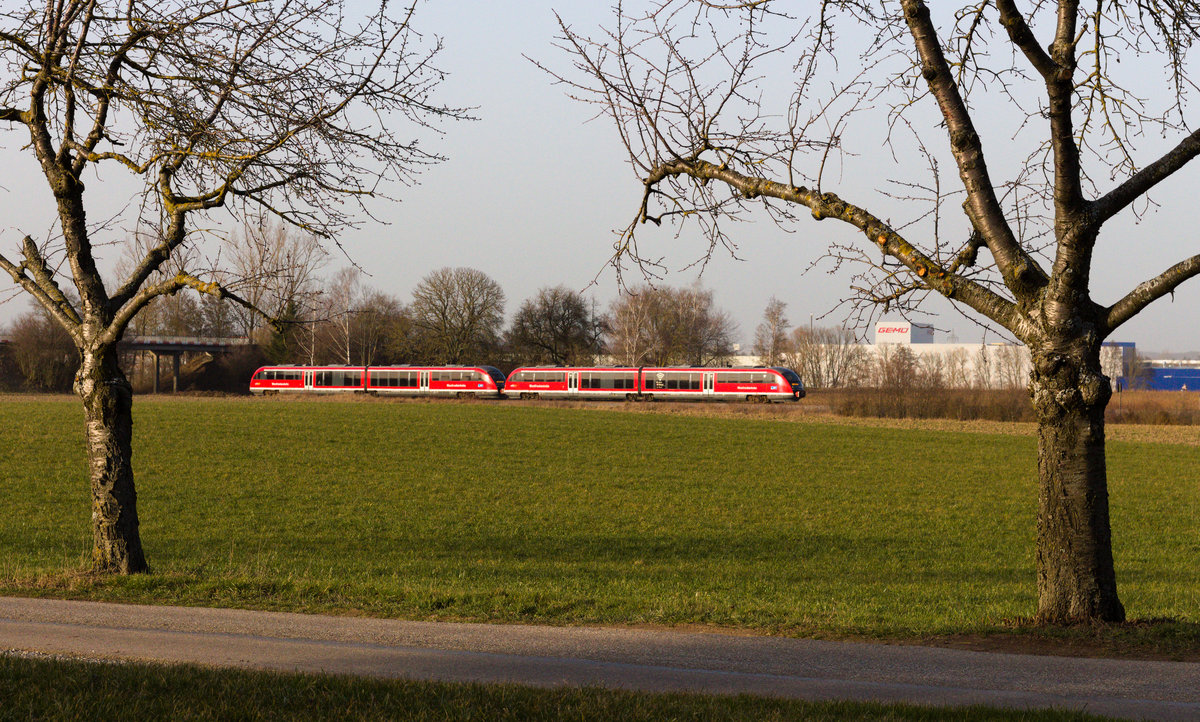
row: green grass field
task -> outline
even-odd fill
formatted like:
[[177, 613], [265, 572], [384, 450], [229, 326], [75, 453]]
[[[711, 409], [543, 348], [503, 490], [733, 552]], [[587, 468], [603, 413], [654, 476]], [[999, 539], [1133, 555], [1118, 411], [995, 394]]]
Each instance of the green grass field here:
[[843, 702], [810, 702], [680, 694], [650, 694], [602, 690], [597, 688], [541, 690], [510, 685], [450, 684], [207, 669], [197, 667], [130, 664], [92, 664], [70, 661], [0, 657], [0, 721], [13, 720], [216, 720], [408, 720], [413, 722], [443, 720], [492, 722], [553, 720], [602, 721], [763, 721], [804, 720], [811, 722], [850, 720], [934, 721], [947, 720], [1027, 720], [1037, 722], [1083, 722], [1101, 718], [1074, 712], [1056, 711], [1013, 711], [979, 708], [950, 709]]
[[[0, 592], [143, 602], [362, 613], [390, 617], [563, 623], [708, 624], [807, 636], [915, 638], [1003, 631], [1034, 611], [1035, 442], [1032, 437], [521, 405], [219, 399], [136, 399], [135, 456], [142, 538], [154, 573], [128, 578], [94, 578], [82, 572], [90, 534], [79, 403], [70, 399], [0, 398], [0, 472], [6, 499], [0, 510]], [[1150, 636], [1174, 651], [1200, 648], [1200, 447], [1169, 444], [1110, 442], [1109, 467], [1118, 585], [1131, 619], [1159, 620]]]

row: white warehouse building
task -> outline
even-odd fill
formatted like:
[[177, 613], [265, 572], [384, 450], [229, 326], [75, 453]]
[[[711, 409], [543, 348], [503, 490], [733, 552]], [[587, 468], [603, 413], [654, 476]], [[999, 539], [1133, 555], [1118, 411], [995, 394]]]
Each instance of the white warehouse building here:
[[[937, 343], [933, 326], [905, 321], [881, 321], [876, 324], [874, 344], [859, 344], [868, 366], [878, 366], [892, 354], [901, 353], [900, 348], [912, 354], [917, 369], [925, 373], [936, 373], [946, 388], [1023, 388], [1027, 386], [1032, 368], [1030, 351], [1024, 345], [999, 342], [989, 343]], [[1101, 371], [1116, 384], [1124, 381], [1136, 350], [1133, 343], [1105, 343], [1101, 353]], [[734, 365], [756, 365], [760, 360], [754, 356], [736, 356], [733, 360]]]

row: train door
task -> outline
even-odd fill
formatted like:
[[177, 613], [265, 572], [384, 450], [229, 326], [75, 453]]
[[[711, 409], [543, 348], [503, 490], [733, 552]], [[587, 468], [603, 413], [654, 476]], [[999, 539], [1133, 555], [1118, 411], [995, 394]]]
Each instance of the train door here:
[[712, 395], [714, 392], [714, 378], [715, 374], [712, 372], [703, 372], [702, 390], [704, 395]]
[[428, 393], [430, 388], [430, 371], [419, 371], [419, 381], [420, 391], [423, 393]]
[[578, 394], [579, 378], [579, 372], [568, 372], [568, 394]]
[[314, 371], [305, 371], [303, 374], [303, 386], [305, 390], [309, 390], [313, 389], [313, 381]]

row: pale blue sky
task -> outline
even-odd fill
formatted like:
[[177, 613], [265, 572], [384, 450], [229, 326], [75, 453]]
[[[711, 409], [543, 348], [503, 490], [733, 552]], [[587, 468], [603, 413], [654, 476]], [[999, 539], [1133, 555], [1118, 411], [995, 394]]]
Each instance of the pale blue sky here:
[[[376, 207], [377, 215], [390, 225], [368, 225], [342, 239], [347, 251], [372, 274], [368, 284], [406, 300], [421, 277], [440, 266], [474, 266], [496, 278], [508, 296], [508, 314], [541, 286], [562, 284], [582, 290], [599, 274], [598, 283], [585, 291], [605, 306], [617, 293], [615, 274], [605, 266], [616, 228], [624, 226], [636, 211], [641, 191], [609, 120], [589, 120], [594, 111], [565, 97], [564, 90], [522, 56], [529, 55], [566, 70], [569, 60], [553, 47], [555, 6], [576, 28], [593, 28], [611, 17], [607, 4], [535, 0], [507, 3], [490, 0], [445, 0], [420, 6], [418, 28], [442, 36], [446, 47], [439, 64], [450, 73], [440, 98], [448, 104], [478, 106], [479, 121], [448, 124], [434, 147], [450, 159], [424, 172], [415, 188], [399, 189], [401, 204]], [[800, 326], [830, 310], [848, 291], [848, 277], [828, 275], [821, 269], [801, 275], [832, 237], [856, 243], [861, 236], [831, 222], [809, 222], [806, 217], [789, 235], [766, 221], [738, 227], [741, 262], [720, 254], [709, 265], [701, 281], [739, 324], [742, 343], [749, 344], [765, 303], [773, 295], [786, 302], [791, 322]], [[1107, 226], [1095, 275], [1098, 300], [1109, 303], [1138, 283], [1200, 248], [1194, 229], [1200, 209], [1192, 198], [1198, 171], [1193, 168], [1155, 195], [1162, 207], [1137, 225], [1124, 218]], [[1200, 281], [1193, 280], [1170, 298], [1157, 302], [1116, 334], [1112, 340], [1135, 341], [1142, 350], [1200, 351]], [[11, 259], [23, 232], [36, 234], [48, 224], [32, 215], [40, 204], [26, 196], [26, 184], [44, 194], [40, 177], [27, 184], [9, 174], [0, 191], [8, 222], [0, 224], [0, 244]], [[676, 240], [673, 230], [646, 227], [640, 240], [676, 270], [700, 255], [704, 242], [693, 228]], [[961, 342], [979, 342], [982, 332], [940, 303], [935, 325], [953, 330]], [[843, 196], [871, 207], [871, 184], [860, 179], [844, 180]], [[28, 307], [23, 300], [0, 304], [0, 327]], [[7, 166], [16, 167], [16, 138], [0, 136]], [[691, 270], [671, 273], [665, 282], [678, 285], [691, 283], [697, 275]], [[985, 150], [1003, 148], [1006, 138], [991, 136], [983, 129]], [[0, 279], [0, 300], [10, 295], [11, 286]], [[833, 325], [842, 319], [837, 312], [818, 325]], [[19, 175], [37, 172], [28, 166]]]

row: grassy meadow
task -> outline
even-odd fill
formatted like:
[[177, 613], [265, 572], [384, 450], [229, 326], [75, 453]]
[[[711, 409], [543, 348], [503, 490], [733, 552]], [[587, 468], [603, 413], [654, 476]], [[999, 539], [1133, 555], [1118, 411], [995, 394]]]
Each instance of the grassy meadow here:
[[[0, 593], [442, 619], [519, 622], [714, 625], [794, 635], [912, 639], [998, 632], [1035, 612], [1033, 544], [1036, 491], [1035, 440], [1027, 435], [881, 427], [735, 416], [623, 412], [619, 410], [491, 403], [165, 398], [135, 399], [135, 465], [142, 536], [153, 573], [124, 579], [96, 578], [84, 572], [90, 532], [80, 404], [72, 398], [0, 397], [0, 474], [6, 499], [0, 510]], [[1108, 449], [1118, 584], [1131, 619], [1158, 620], [1155, 634], [1177, 649], [1197, 650], [1200, 627], [1200, 446], [1112, 441]]]
[[689, 721], [716, 722], [804, 720], [808, 722], [863, 720], [929, 722], [957, 720], [1019, 720], [1039, 722], [1083, 722], [1102, 718], [1073, 711], [1003, 710], [979, 707], [943, 708], [849, 702], [819, 702], [689, 694], [656, 694], [586, 688], [537, 689], [510, 685], [451, 684], [213, 669], [149, 664], [102, 664], [46, 659], [23, 659], [0, 655], [0, 720], [124, 720], [185, 719], [195, 722], [207, 720], [395, 720], [426, 721], [445, 720], [490, 722], [556, 720]]

